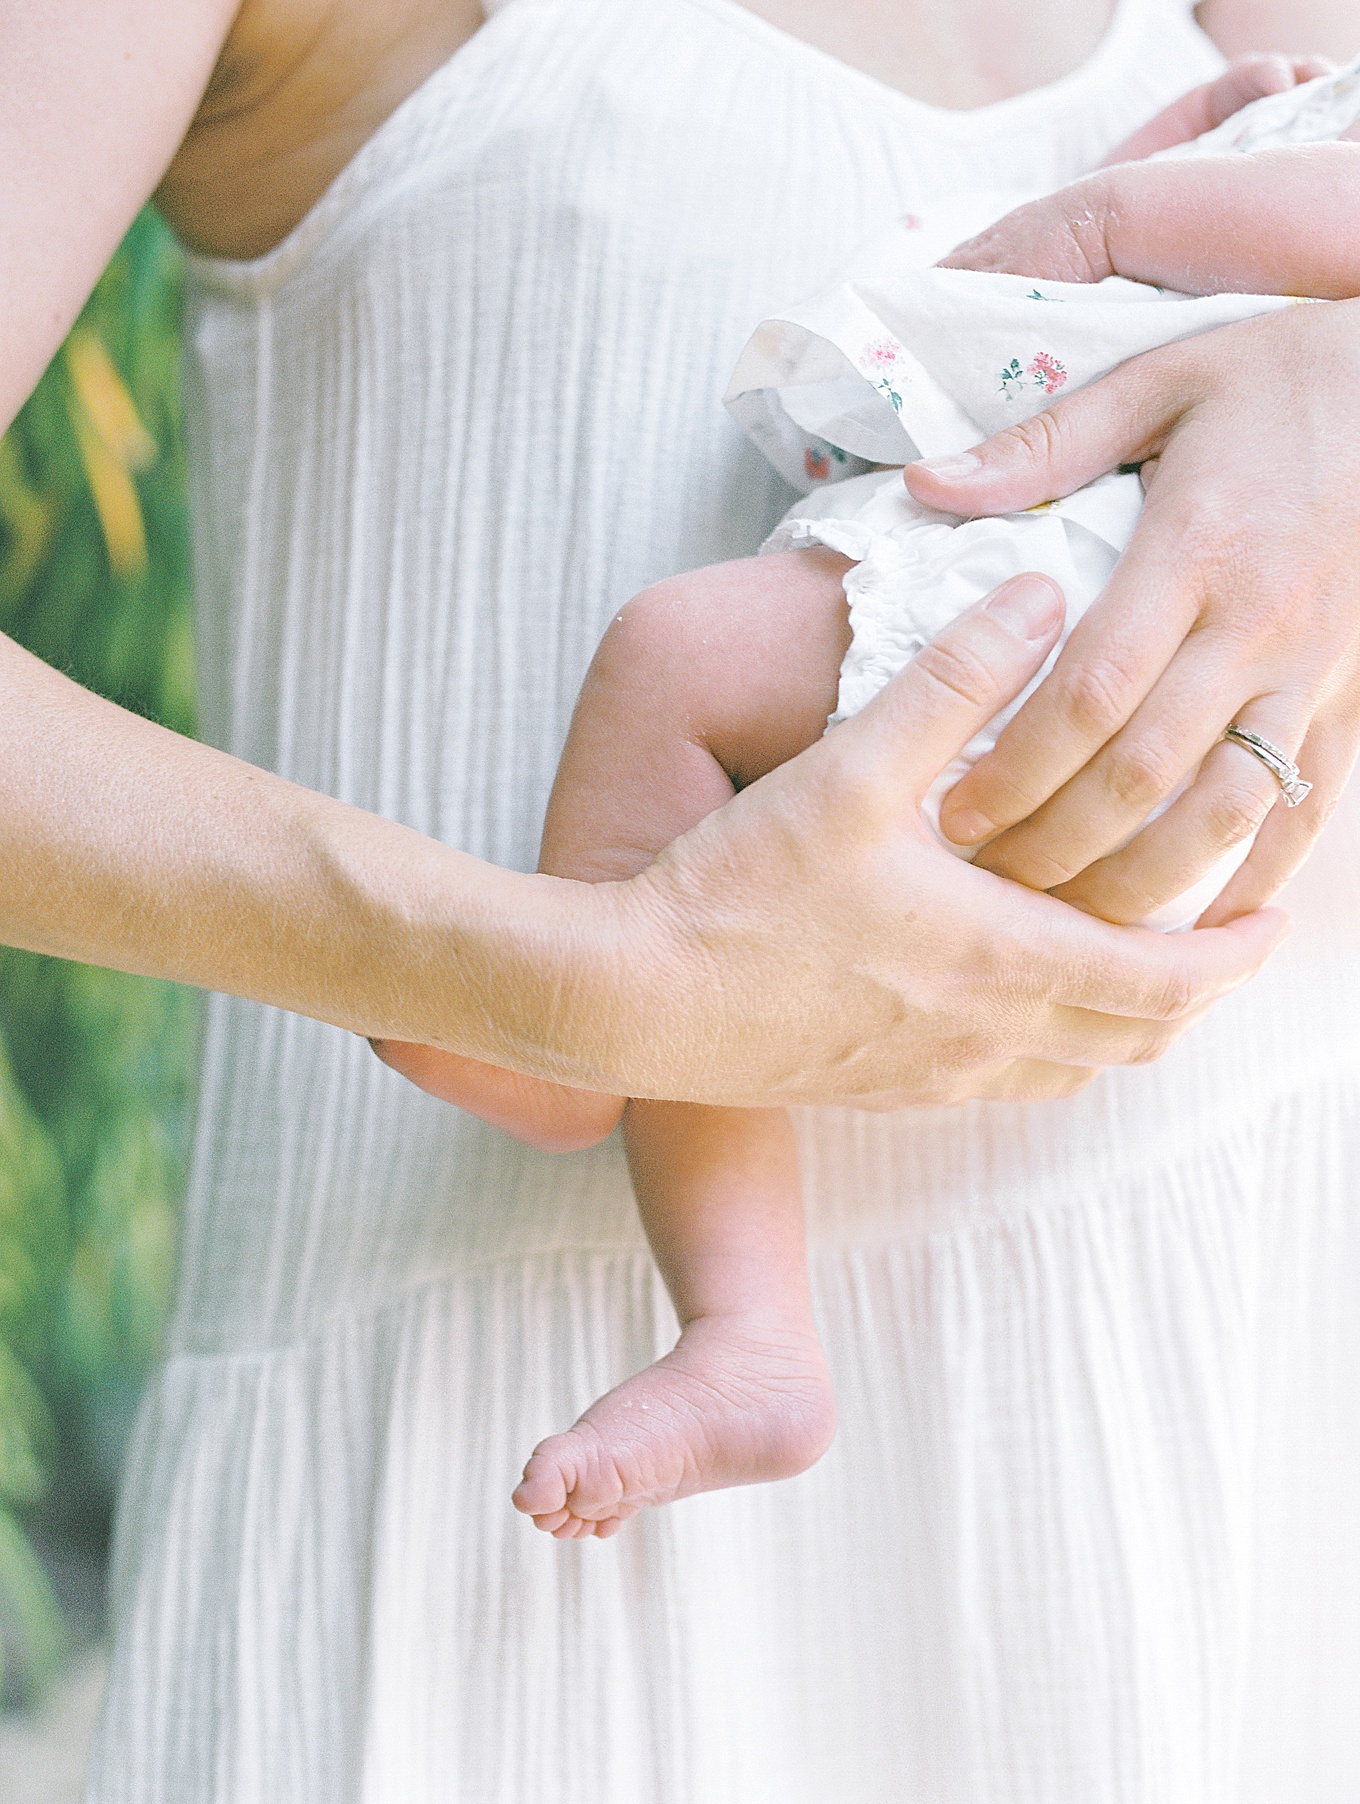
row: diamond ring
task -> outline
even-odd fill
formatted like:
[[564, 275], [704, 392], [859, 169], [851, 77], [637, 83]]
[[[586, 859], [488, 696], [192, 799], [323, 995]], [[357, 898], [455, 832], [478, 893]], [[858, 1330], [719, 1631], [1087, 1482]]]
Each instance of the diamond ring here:
[[1254, 756], [1270, 770], [1279, 783], [1286, 806], [1297, 807], [1311, 791], [1312, 784], [1302, 778], [1299, 767], [1285, 755], [1283, 751], [1266, 738], [1231, 722], [1224, 730], [1223, 738], [1239, 745]]

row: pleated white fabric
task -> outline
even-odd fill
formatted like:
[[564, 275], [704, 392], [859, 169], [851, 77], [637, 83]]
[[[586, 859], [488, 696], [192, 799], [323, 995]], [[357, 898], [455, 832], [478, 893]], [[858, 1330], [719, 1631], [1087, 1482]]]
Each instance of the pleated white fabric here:
[[[1360, 813], [1352, 796], [1289, 897], [1299, 928], [1274, 965], [1155, 1067], [1109, 1074], [1073, 1103], [802, 1120], [818, 1303], [844, 1411], [832, 1453], [796, 1483], [690, 1500], [595, 1546], [553, 1544], [512, 1513], [507, 1494], [528, 1447], [666, 1344], [674, 1323], [643, 1246], [618, 1150], [542, 1158], [406, 1087], [343, 1032], [229, 999], [213, 1000], [178, 1297], [167, 1363], [148, 1393], [128, 1465], [117, 1545], [113, 1673], [86, 1797], [93, 1804], [1202, 1804], [1353, 1804], [1360, 1791], [1360, 1566], [1353, 1507], [1360, 1484], [1360, 1224], [1353, 1198], [1360, 1143]], [[208, 732], [235, 753], [500, 862], [528, 869], [574, 693], [602, 627], [625, 597], [661, 574], [754, 549], [791, 497], [719, 407], [729, 368], [755, 321], [833, 278], [858, 239], [953, 186], [1058, 185], [1221, 61], [1176, 0], [1123, 0], [1104, 46], [1076, 76], [966, 116], [919, 105], [775, 31], [727, 0], [512, 0], [382, 128], [289, 241], [254, 265], [194, 265], [187, 349]]]

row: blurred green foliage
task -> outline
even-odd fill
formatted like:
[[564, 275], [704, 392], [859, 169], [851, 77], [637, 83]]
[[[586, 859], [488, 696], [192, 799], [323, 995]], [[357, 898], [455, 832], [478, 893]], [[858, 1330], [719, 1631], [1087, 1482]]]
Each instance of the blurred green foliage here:
[[[197, 1030], [198, 998], [173, 986], [0, 948], [0, 1660], [9, 1655], [3, 1686], [10, 1697], [36, 1692], [61, 1656], [61, 1618], [25, 1528], [44, 1498], [67, 1517], [106, 1512], [128, 1421], [158, 1344], [171, 1272]], [[89, 687], [183, 732], [194, 727], [192, 627], [178, 389], [179, 266], [174, 246], [153, 212], [139, 218], [28, 404], [0, 446], [0, 629]]]

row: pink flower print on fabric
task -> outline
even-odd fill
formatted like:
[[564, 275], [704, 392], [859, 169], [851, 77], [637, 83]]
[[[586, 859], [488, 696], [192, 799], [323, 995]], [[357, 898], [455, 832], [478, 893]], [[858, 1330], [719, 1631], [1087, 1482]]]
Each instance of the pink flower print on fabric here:
[[900, 346], [888, 336], [871, 341], [865, 345], [862, 355], [863, 361], [872, 369], [881, 371], [891, 369], [898, 361]]
[[1064, 366], [1047, 352], [1038, 352], [1028, 367], [1027, 373], [1033, 377], [1037, 385], [1043, 386], [1046, 393], [1053, 394], [1064, 385], [1067, 379], [1067, 373]]
[[1000, 373], [1001, 390], [1010, 399], [1022, 388], [1037, 387], [1049, 395], [1055, 394], [1067, 382], [1067, 372], [1064, 365], [1048, 352], [1039, 351], [1023, 369], [1017, 358], [1012, 358], [1010, 362]]
[[921, 231], [922, 227], [922, 222], [919, 217], [913, 213], [909, 212], [901, 217], [900, 225], [907, 231]]
[[861, 369], [870, 379], [877, 390], [884, 394], [897, 413], [901, 412], [903, 404], [898, 385], [906, 386], [897, 370], [902, 354], [902, 348], [895, 339], [886, 336], [869, 341], [862, 348], [859, 359]]

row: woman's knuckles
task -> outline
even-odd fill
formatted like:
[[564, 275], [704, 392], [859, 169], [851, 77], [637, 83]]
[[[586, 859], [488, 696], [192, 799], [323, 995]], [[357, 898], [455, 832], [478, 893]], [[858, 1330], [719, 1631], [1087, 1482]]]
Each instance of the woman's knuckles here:
[[[902, 686], [901, 711], [909, 718], [918, 714], [925, 718], [942, 714], [970, 721], [1001, 704], [1007, 698], [1005, 679], [1009, 673], [997, 653], [999, 648], [986, 643], [979, 635], [964, 636], [955, 632], [924, 647], [915, 658], [908, 682]], [[922, 772], [928, 783], [938, 772]]]
[[1073, 663], [1070, 669], [1056, 672], [1049, 680], [1055, 690], [1050, 702], [1057, 716], [1058, 731], [1086, 745], [1103, 745], [1127, 720], [1142, 697], [1145, 681], [1131, 661], [1098, 653]]
[[1043, 791], [1025, 780], [1029, 774], [1023, 766], [1015, 772], [1000, 756], [991, 754], [972, 769], [947, 796], [941, 808], [941, 826], [947, 837], [961, 845], [974, 845], [983, 839], [1028, 817], [1044, 799]]
[[1139, 823], [1174, 790], [1184, 773], [1185, 750], [1158, 740], [1130, 737], [1124, 742], [1116, 742], [1098, 763], [1097, 768], [1104, 793], [1116, 806], [1120, 820]]
[[989, 472], [1007, 481], [1022, 498], [1011, 504], [1022, 506], [1045, 501], [1075, 483], [1064, 484], [1064, 475], [1081, 445], [1073, 430], [1070, 409], [1046, 409], [1006, 429], [991, 440], [982, 454]]
[[1083, 868], [1083, 860], [1078, 849], [1051, 845], [1038, 823], [1031, 829], [1027, 823], [1020, 828], [1012, 830], [984, 849], [975, 861], [978, 867], [1037, 892], [1053, 891], [1066, 884]]
[[1274, 778], [1265, 773], [1270, 789], [1250, 776], [1228, 780], [1220, 779], [1211, 783], [1203, 811], [1203, 830], [1209, 851], [1220, 852], [1232, 848], [1257, 833], [1279, 799], [1278, 787]]

